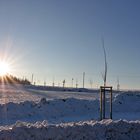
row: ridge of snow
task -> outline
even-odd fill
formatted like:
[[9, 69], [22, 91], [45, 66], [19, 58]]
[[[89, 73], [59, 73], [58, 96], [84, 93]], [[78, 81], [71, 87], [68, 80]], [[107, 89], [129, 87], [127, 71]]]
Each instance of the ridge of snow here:
[[40, 139], [51, 140], [58, 140], [62, 139], [71, 140], [75, 139], [78, 140], [91, 140], [95, 139], [100, 140], [119, 140], [123, 139], [128, 140], [138, 140], [140, 137], [140, 121], [136, 121], [116, 120], [117, 121], [107, 120], [97, 121], [91, 120], [93, 121], [83, 121], [75, 123], [75, 122], [68, 123], [64, 123], [57, 125], [48, 125], [48, 121], [39, 122], [33, 123], [35, 124], [23, 122], [18, 122], [14, 125], [10, 126], [6, 129], [0, 128], [0, 140], [7, 140], [5, 139], [12, 140], [36, 140]]
[[39, 101], [41, 102], [27, 101], [18, 103], [14, 103], [10, 102], [9, 103], [0, 105], [0, 123], [1, 125], [5, 124], [9, 124], [14, 123], [18, 120], [26, 121], [31, 122], [47, 120], [51, 122], [62, 122], [62, 120], [66, 120], [64, 121], [71, 120], [75, 120], [77, 116], [78, 121], [79, 119], [80, 115], [82, 120], [82, 116], [90, 118], [97, 118], [97, 116], [99, 109], [99, 101], [97, 100], [86, 100], [70, 98], [66, 99], [61, 99], [47, 100], [44, 98], [43, 98]]

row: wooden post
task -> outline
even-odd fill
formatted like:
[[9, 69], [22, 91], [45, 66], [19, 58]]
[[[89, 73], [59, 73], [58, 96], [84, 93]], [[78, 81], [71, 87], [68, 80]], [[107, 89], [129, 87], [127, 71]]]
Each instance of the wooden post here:
[[100, 87], [100, 120], [102, 120], [102, 89]]
[[111, 86], [110, 97], [110, 119], [112, 119], [112, 88]]
[[101, 86], [100, 89], [100, 120], [107, 118], [106, 117], [106, 91], [110, 92], [110, 119], [112, 119], [112, 87], [108, 86]]
[[105, 119], [105, 111], [106, 113], [105, 108], [105, 88], [103, 88], [103, 119]]

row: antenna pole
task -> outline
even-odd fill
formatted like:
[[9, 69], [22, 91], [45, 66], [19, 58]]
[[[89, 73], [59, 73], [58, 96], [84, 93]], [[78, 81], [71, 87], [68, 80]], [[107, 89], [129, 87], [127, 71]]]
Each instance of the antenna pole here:
[[72, 89], [73, 87], [73, 81], [74, 79], [72, 77]]
[[53, 76], [53, 81], [52, 85], [54, 88], [55, 84], [55, 78]]
[[33, 85], [33, 80], [34, 76], [32, 73], [32, 78], [31, 81]]
[[117, 78], [117, 91], [120, 91], [120, 87], [119, 78]]

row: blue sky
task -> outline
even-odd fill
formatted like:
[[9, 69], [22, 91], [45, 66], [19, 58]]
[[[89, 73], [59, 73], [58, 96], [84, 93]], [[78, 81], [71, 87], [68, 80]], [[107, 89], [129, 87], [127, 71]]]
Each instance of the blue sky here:
[[139, 62], [140, 52], [140, 20], [139, 16], [140, 10], [140, 4], [139, 0], [88, 0], [11, 0], [0, 0], [0, 55], [2, 60], [5, 55], [7, 60], [13, 69], [12, 73], [20, 77], [25, 77], [31, 79], [31, 74], [34, 73], [34, 80], [39, 84], [43, 84], [44, 79], [48, 85], [52, 85], [53, 78], [56, 85], [62, 85], [62, 81], [66, 78], [66, 85], [71, 87], [71, 79], [74, 78], [74, 83], [77, 79], [80, 88], [82, 85], [82, 73], [86, 72], [86, 87], [90, 87], [89, 81], [93, 80], [93, 87], [98, 87], [103, 84], [102, 75], [104, 68], [104, 56], [103, 54], [101, 38], [104, 37], [105, 47], [107, 52], [108, 72], [107, 83], [115, 88], [116, 88], [117, 77], [119, 76], [121, 88], [140, 89], [140, 66]]

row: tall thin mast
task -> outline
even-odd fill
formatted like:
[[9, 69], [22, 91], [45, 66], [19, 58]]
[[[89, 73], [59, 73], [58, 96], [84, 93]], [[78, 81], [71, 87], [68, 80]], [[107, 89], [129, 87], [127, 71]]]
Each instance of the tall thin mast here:
[[84, 89], [85, 81], [85, 72], [83, 72], [83, 87]]

